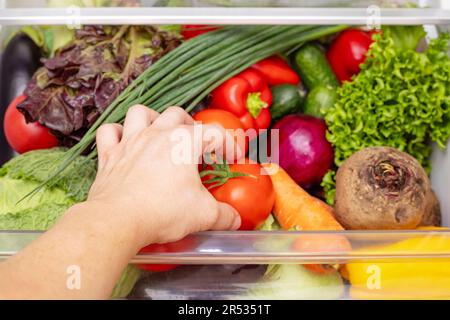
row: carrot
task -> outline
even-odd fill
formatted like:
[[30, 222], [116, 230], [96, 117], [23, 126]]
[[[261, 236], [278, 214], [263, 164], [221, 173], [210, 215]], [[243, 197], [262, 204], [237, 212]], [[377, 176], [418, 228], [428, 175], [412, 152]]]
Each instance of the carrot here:
[[300, 230], [345, 230], [334, 217], [334, 210], [324, 202], [310, 195], [298, 185], [295, 182], [282, 168], [275, 164], [265, 164], [264, 167], [269, 174], [273, 183], [276, 197], [274, 211], [275, 216], [282, 227], [287, 230], [294, 228]]
[[[278, 222], [284, 230], [289, 230], [320, 231], [324, 230], [335, 231], [345, 230], [334, 217], [334, 209], [322, 201], [310, 195], [298, 185], [294, 181], [282, 168], [275, 164], [264, 164], [263, 166], [270, 176], [275, 190], [275, 203], [273, 212]], [[305, 252], [345, 252], [351, 250], [350, 244], [347, 238], [339, 234], [311, 235], [305, 234], [300, 236], [293, 245], [293, 249]], [[328, 273], [334, 269], [326, 265], [304, 265], [312, 271], [322, 273]]]

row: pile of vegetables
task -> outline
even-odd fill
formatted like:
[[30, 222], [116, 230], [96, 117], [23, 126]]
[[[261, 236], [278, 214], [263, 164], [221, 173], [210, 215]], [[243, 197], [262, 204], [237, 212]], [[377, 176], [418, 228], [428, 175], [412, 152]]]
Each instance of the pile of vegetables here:
[[[267, 129], [271, 122], [270, 109], [272, 102], [271, 86], [282, 85], [298, 85], [300, 78], [282, 58], [272, 55], [313, 39], [342, 30], [343, 26], [314, 27], [310, 26], [259, 26], [255, 27], [228, 27], [208, 33], [188, 41], [170, 52], [162, 51], [145, 51], [143, 57], [151, 57], [145, 54], [153, 53], [165, 55], [150, 67], [145, 69], [138, 63], [153, 62], [147, 59], [134, 59], [133, 54], [140, 54], [147, 46], [140, 42], [135, 51], [128, 51], [130, 64], [126, 63], [121, 74], [128, 77], [116, 77], [110, 72], [104, 74], [86, 61], [85, 65], [78, 63], [85, 55], [77, 55], [76, 51], [91, 54], [102, 62], [104, 57], [116, 59], [118, 50], [117, 43], [123, 44], [128, 50], [127, 42], [130, 36], [142, 30], [138, 27], [120, 28], [120, 36], [116, 33], [112, 40], [109, 27], [101, 28], [85, 27], [76, 39], [45, 62], [45, 67], [37, 72], [25, 92], [26, 100], [11, 108], [25, 113], [27, 119], [33, 111], [39, 111], [34, 115], [50, 120], [56, 115], [67, 114], [61, 107], [70, 101], [64, 92], [68, 88], [81, 90], [69, 93], [82, 104], [90, 96], [79, 93], [90, 88], [93, 78], [96, 85], [101, 85], [103, 80], [123, 88], [129, 84], [119, 95], [117, 90], [110, 95], [102, 95], [102, 107], [90, 111], [95, 113], [92, 119], [99, 118], [93, 124], [85, 119], [83, 113], [76, 113], [84, 127], [75, 130], [77, 123], [72, 123], [73, 118], [66, 118], [70, 134], [65, 137], [62, 126], [58, 132], [56, 126], [50, 131], [59, 138], [59, 143], [65, 144], [66, 138], [77, 140], [76, 134], [89, 127], [78, 144], [68, 151], [62, 152], [53, 149], [44, 151], [58, 156], [45, 158], [52, 166], [43, 167], [40, 176], [48, 178], [36, 180], [32, 188], [23, 188], [13, 200], [29, 204], [31, 198], [41, 203], [40, 194], [58, 182], [64, 181], [63, 175], [75, 175], [70, 168], [79, 161], [93, 162], [96, 152], [92, 148], [96, 129], [103, 123], [123, 121], [128, 108], [136, 103], [147, 104], [159, 112], [174, 104], [185, 106], [188, 112], [211, 93], [211, 108], [207, 112], [221, 112], [211, 121], [224, 121], [224, 112], [230, 120], [225, 126], [245, 128]], [[243, 217], [242, 229], [254, 229], [263, 224], [270, 214], [275, 200], [275, 192], [270, 178], [263, 174], [262, 166], [249, 160], [245, 164], [214, 166], [203, 172], [204, 182], [214, 196], [235, 206]], [[224, 88], [233, 81], [241, 82], [242, 89], [241, 102], [235, 107], [225, 104], [214, 105], [214, 101], [226, 101], [230, 93]], [[53, 219], [44, 225], [33, 225], [32, 229], [47, 229], [73, 202], [64, 202]], [[134, 268], [126, 272], [119, 288], [128, 288], [137, 280], [131, 275], [135, 272]], [[175, 244], [144, 248], [143, 252], [170, 251], [180, 247]], [[177, 266], [147, 266], [139, 266], [145, 270], [160, 271], [172, 269]], [[26, 153], [17, 158], [27, 162], [30, 157], [42, 151]], [[37, 127], [50, 126], [50, 121], [32, 121]], [[56, 94], [57, 106], [51, 103], [52, 92]], [[11, 215], [6, 209], [0, 213], [5, 219]], [[267, 118], [261, 123], [257, 119], [261, 112]], [[300, 96], [298, 90], [292, 96], [300, 102]], [[0, 228], [13, 229], [12, 225], [6, 223]], [[40, 79], [48, 86], [38, 87]], [[104, 37], [104, 43], [96, 38], [99, 34]], [[90, 156], [86, 158], [80, 155], [90, 151]], [[14, 167], [14, 160], [4, 168]], [[82, 180], [89, 186], [92, 180]], [[81, 192], [77, 201], [84, 200]], [[235, 188], [241, 190], [236, 198]], [[110, 47], [110, 42], [119, 41]], [[78, 77], [82, 72], [86, 77]], [[215, 178], [218, 173], [222, 179]]]
[[[415, 229], [424, 226], [439, 226], [441, 222], [440, 205], [429, 180], [431, 140], [444, 148], [450, 135], [450, 60], [447, 54], [449, 35], [442, 35], [418, 52], [425, 34], [422, 27], [388, 27], [379, 32], [349, 29], [343, 26], [235, 26], [223, 27], [191, 25], [180, 28], [184, 43], [174, 34], [151, 27], [86, 27], [77, 33], [76, 38], [44, 63], [28, 86], [24, 98], [15, 101], [7, 115], [41, 132], [35, 148], [48, 148], [57, 145], [74, 146], [65, 152], [55, 149], [26, 153], [0, 168], [0, 182], [22, 189], [17, 194], [9, 195], [5, 188], [0, 189], [0, 196], [24, 204], [12, 209], [9, 200], [0, 209], [0, 228], [20, 228], [46, 229], [72, 204], [84, 200], [95, 173], [95, 133], [103, 123], [123, 123], [128, 107], [142, 103], [161, 113], [171, 105], [183, 106], [198, 122], [222, 125], [236, 139], [236, 159], [244, 157], [244, 163], [218, 163], [198, 167], [204, 185], [217, 200], [236, 207], [242, 219], [241, 230], [332, 231], [371, 229]], [[270, 266], [259, 275], [259, 283], [247, 287], [243, 298], [297, 298], [314, 294], [295, 287], [293, 291], [277, 290], [292, 281], [330, 287], [330, 297], [337, 298], [342, 294], [341, 266], [333, 265]], [[338, 232], [320, 238], [303, 235], [288, 245], [294, 250], [313, 253], [328, 252], [343, 254], [353, 250], [347, 238]], [[249, 140], [268, 130], [279, 130], [279, 164], [259, 163], [249, 155]], [[143, 253], [180, 251], [198, 245], [185, 239], [176, 243], [152, 245], [142, 249]], [[190, 269], [174, 265], [138, 265], [139, 269], [151, 272], [175, 272]], [[134, 285], [136, 269], [129, 267], [119, 288], [123, 293]], [[360, 283], [359, 268], [348, 266], [346, 275], [352, 283]], [[159, 283], [158, 275], [150, 275], [147, 281]], [[20, 145], [20, 136], [15, 143], [18, 151], [28, 151]], [[244, 136], [244, 129], [255, 133], [250, 139]]]

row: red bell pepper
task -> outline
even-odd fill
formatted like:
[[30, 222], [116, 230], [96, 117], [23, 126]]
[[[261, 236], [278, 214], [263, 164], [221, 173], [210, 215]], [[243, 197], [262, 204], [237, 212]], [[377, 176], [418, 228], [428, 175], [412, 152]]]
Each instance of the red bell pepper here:
[[212, 97], [210, 107], [225, 110], [231, 112], [239, 118], [244, 128], [248, 129], [252, 128], [257, 130], [266, 129], [270, 126], [271, 118], [269, 108], [272, 103], [272, 93], [262, 74], [251, 68], [249, 68], [236, 76], [226, 81], [212, 92]]
[[368, 32], [356, 29], [351, 29], [343, 31], [332, 43], [327, 53], [328, 60], [336, 76], [341, 83], [345, 81], [351, 81], [352, 76], [360, 72], [360, 65], [365, 61], [367, 53], [371, 44], [373, 43], [372, 36], [374, 32]]
[[284, 84], [289, 84], [298, 85], [300, 82], [300, 78], [296, 72], [290, 67], [286, 61], [281, 58], [277, 56], [273, 56], [266, 59], [260, 61], [251, 67], [260, 72], [264, 77], [267, 83], [272, 86]]
[[205, 33], [213, 31], [219, 29], [219, 27], [203, 25], [183, 25], [181, 30], [181, 34], [185, 40], [188, 40], [196, 37]]

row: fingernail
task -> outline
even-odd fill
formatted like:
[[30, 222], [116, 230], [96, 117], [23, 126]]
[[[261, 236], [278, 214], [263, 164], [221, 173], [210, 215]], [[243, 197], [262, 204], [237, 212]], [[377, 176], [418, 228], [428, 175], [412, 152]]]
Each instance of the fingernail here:
[[241, 219], [239, 215], [235, 217], [233, 225], [232, 230], [238, 230], [240, 228], [241, 224]]

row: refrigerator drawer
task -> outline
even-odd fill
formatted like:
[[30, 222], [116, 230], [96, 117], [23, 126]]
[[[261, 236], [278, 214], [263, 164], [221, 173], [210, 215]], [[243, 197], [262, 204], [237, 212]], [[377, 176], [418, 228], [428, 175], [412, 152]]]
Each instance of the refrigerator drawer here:
[[[292, 232], [206, 232], [193, 235], [184, 240], [190, 244], [182, 250], [172, 253], [139, 254], [132, 259], [131, 263], [140, 265], [151, 264], [164, 269], [167, 265], [179, 265], [176, 269], [160, 272], [143, 272], [128, 297], [132, 299], [179, 299], [183, 300], [200, 299], [262, 300], [267, 299], [448, 299], [450, 295], [450, 230], [430, 230], [426, 231], [396, 231]], [[14, 254], [39, 236], [41, 232], [24, 232], [0, 231], [0, 261]], [[339, 237], [346, 238], [353, 248], [349, 251], [331, 251], [330, 243]], [[330, 271], [319, 274], [313, 271], [317, 264], [329, 265]], [[322, 244], [308, 250], [298, 249], [305, 242]]]
[[[168, 253], [138, 254], [130, 263], [134, 265], [181, 265], [176, 269], [161, 273], [142, 272], [128, 297], [132, 299], [380, 299], [450, 299], [450, 229], [430, 229], [413, 231], [353, 231], [331, 232], [310, 231], [298, 232], [263, 231], [245, 232], [205, 232], [190, 236], [188, 240], [193, 245], [183, 251]], [[356, 25], [424, 25], [430, 37], [435, 37], [441, 32], [450, 31], [450, 3], [444, 0], [414, 1], [347, 1], [343, 0], [317, 1], [268, 0], [250, 1], [218, 0], [156, 0], [128, 1], [118, 0], [102, 1], [102, 6], [96, 7], [97, 1], [78, 0], [72, 1], [10, 1], [0, 2], [0, 39], [3, 43], [22, 26], [58, 26], [76, 28], [81, 25], [159, 25], [200, 24], [223, 25], [332, 25], [337, 24]], [[450, 154], [433, 145], [431, 183], [441, 203], [443, 227], [450, 227]], [[12, 256], [39, 236], [42, 232], [0, 230], [0, 261]], [[15, 156], [0, 129], [0, 164]], [[352, 250], [335, 252], [329, 244], [338, 238], [349, 240]], [[3, 124], [4, 113], [11, 97], [2, 91], [0, 119]], [[0, 64], [3, 84], [8, 81], [8, 65]], [[298, 243], [317, 242], [322, 245], [306, 249]], [[328, 269], [319, 274], [313, 270], [319, 265], [326, 265]], [[0, 52], [4, 57], [8, 54], [2, 45]]]

